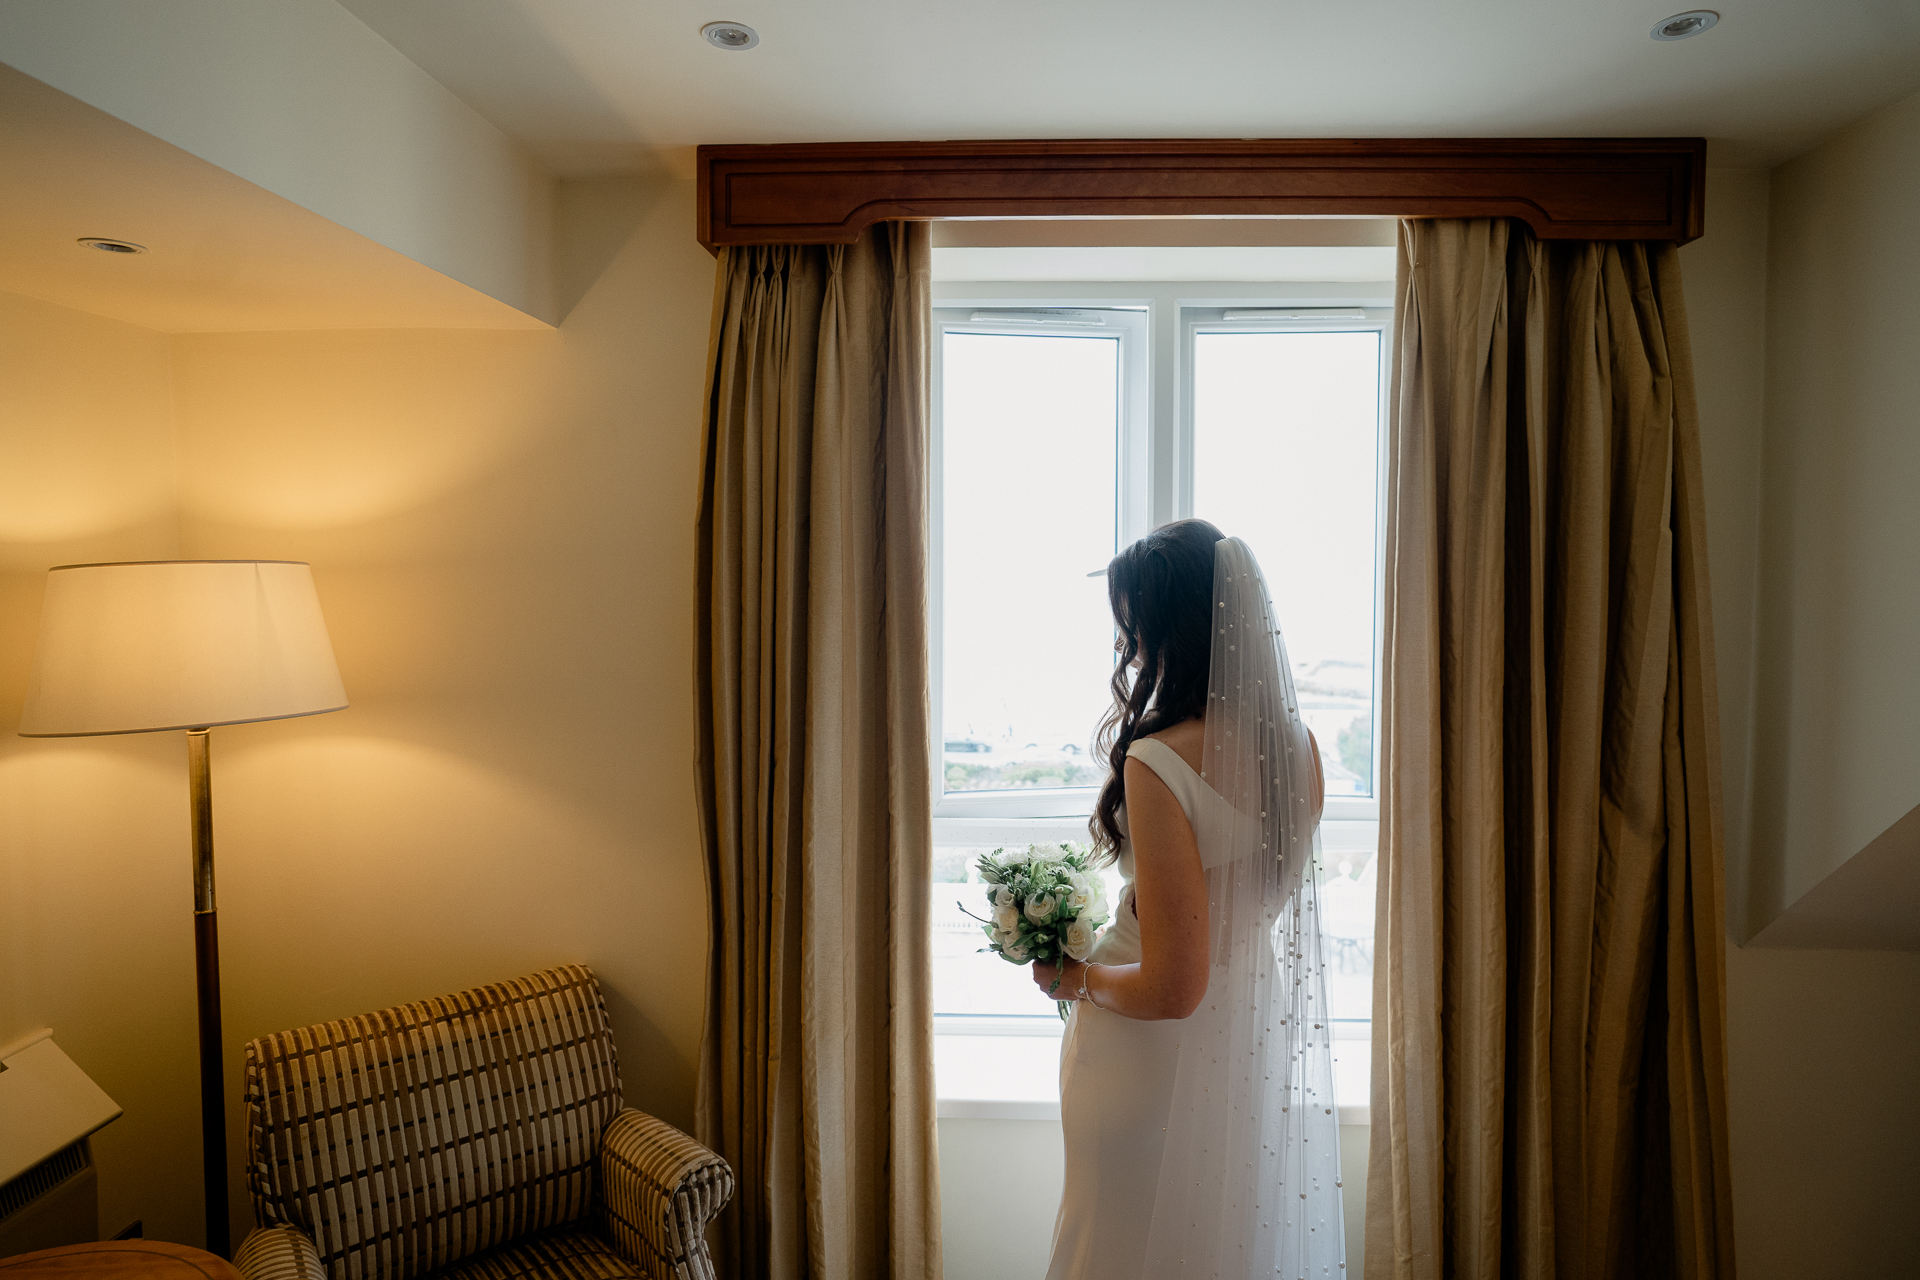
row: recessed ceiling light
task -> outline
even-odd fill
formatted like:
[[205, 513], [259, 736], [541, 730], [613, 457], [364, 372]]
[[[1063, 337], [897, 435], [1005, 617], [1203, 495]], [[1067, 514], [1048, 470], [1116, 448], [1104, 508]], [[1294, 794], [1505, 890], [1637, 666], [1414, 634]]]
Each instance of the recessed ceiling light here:
[[723, 50], [736, 51], [751, 49], [761, 41], [755, 29], [740, 23], [727, 21], [710, 22], [701, 28], [701, 34], [712, 45]]
[[77, 240], [80, 245], [104, 252], [118, 254], [139, 254], [147, 251], [145, 246], [123, 240], [99, 237], [82, 237]]
[[1687, 38], [1705, 31], [1717, 24], [1720, 14], [1709, 10], [1697, 10], [1676, 14], [1657, 23], [1650, 31], [1651, 38], [1658, 41], [1672, 41]]

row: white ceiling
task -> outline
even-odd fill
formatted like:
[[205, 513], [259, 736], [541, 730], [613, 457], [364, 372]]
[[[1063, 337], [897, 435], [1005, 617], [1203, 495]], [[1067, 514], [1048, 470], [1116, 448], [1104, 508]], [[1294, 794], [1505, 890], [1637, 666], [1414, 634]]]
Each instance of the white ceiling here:
[[[0, 166], [6, 198], [0, 201], [0, 289], [167, 332], [379, 328], [548, 328], [540, 321], [14, 69], [0, 64]], [[75, 243], [82, 236], [109, 237], [145, 245], [149, 252], [124, 256], [90, 250]]]
[[[344, 0], [340, 2], [465, 101], [566, 175], [661, 165], [686, 173], [697, 143], [980, 138], [1671, 135], [1708, 136], [1714, 164], [1767, 167], [1806, 149], [1845, 123], [1920, 88], [1920, 4], [1912, 0], [1722, 0], [1719, 27], [1683, 42], [1657, 43], [1646, 34], [1656, 21], [1698, 0], [1087, 0], [811, 0]], [[754, 25], [763, 43], [748, 52], [717, 51], [699, 39], [700, 25], [720, 18]]]

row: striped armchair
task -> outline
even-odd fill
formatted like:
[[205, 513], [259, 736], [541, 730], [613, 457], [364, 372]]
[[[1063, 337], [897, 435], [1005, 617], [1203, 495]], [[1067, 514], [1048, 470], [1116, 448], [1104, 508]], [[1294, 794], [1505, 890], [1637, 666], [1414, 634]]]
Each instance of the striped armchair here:
[[732, 1195], [732, 1175], [725, 1161], [663, 1121], [623, 1106], [615, 1050], [601, 993], [590, 969], [572, 966], [370, 1014], [263, 1037], [245, 1048], [245, 1092], [249, 1113], [249, 1182], [258, 1226], [237, 1250], [233, 1263], [250, 1280], [714, 1280], [703, 1228]]

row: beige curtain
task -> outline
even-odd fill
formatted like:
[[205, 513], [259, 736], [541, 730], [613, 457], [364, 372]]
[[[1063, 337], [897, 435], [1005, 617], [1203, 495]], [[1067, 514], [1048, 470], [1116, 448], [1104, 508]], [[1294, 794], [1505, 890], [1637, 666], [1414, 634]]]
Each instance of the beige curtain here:
[[715, 1230], [722, 1275], [759, 1280], [938, 1280], [940, 1261], [928, 947], [931, 789], [928, 743], [927, 563], [930, 246], [925, 223], [877, 226], [852, 246], [725, 249], [718, 268], [698, 550], [697, 712], [701, 725], [699, 791], [712, 906], [712, 951], [697, 1108], [699, 1136], [733, 1165], [740, 1189]]
[[1367, 1279], [1733, 1277], [1726, 1115], [1721, 842], [1716, 715], [1696, 413], [1678, 261], [1672, 245], [1540, 241], [1503, 219], [1402, 224], [1386, 557], [1384, 760], [1366, 1265]]

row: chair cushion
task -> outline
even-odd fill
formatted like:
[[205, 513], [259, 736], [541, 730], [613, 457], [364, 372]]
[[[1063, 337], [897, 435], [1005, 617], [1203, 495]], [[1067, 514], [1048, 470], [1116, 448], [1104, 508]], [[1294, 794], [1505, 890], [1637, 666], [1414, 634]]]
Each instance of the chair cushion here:
[[434, 1275], [430, 1280], [642, 1280], [641, 1273], [601, 1238], [585, 1230], [561, 1230], [530, 1235], [464, 1260]]
[[590, 970], [575, 966], [258, 1039], [246, 1047], [245, 1089], [249, 1108], [250, 1183], [260, 1226], [294, 1225], [311, 1238], [331, 1280], [413, 1280], [532, 1232], [578, 1221], [590, 1213], [600, 1135], [622, 1105], [613, 1041], [602, 996]]

